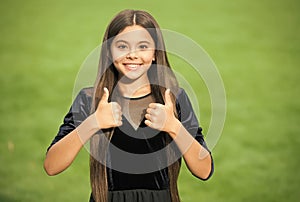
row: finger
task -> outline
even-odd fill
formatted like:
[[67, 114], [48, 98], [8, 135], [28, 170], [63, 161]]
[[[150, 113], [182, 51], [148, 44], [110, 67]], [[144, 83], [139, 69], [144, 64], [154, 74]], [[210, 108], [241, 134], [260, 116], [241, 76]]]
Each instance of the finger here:
[[120, 116], [116, 115], [115, 117], [114, 115], [114, 120], [115, 126], [121, 126], [122, 124], [122, 116]]
[[147, 120], [151, 121], [151, 115], [150, 114], [146, 114], [145, 117]]
[[145, 120], [144, 122], [147, 126], [151, 127], [152, 126], [152, 122], [148, 120]]
[[156, 107], [156, 103], [151, 103], [147, 106], [150, 108], [151, 108], [155, 109]]
[[117, 122], [122, 122], [122, 116], [117, 116], [116, 121]]
[[153, 108], [147, 108], [146, 112], [148, 112], [146, 113], [150, 115], [153, 114], [154, 110]]
[[121, 120], [122, 118], [122, 112], [118, 110], [118, 111], [115, 112], [116, 116], [120, 118]]
[[116, 122], [116, 126], [118, 127], [122, 125], [122, 120]]
[[113, 113], [114, 117], [121, 117], [122, 116], [122, 112], [119, 110], [115, 110], [111, 113]]
[[122, 111], [119, 111], [119, 118], [120, 116], [122, 120]]
[[112, 105], [112, 109], [121, 111], [121, 106], [116, 102], [111, 102], [110, 104]]
[[173, 106], [173, 104], [171, 96], [170, 89], [167, 89], [165, 92], [165, 105], [169, 106]]
[[105, 86], [104, 88], [104, 93], [100, 101], [101, 102], [109, 103], [108, 102], [109, 96], [109, 92], [107, 88]]
[[112, 114], [117, 117], [121, 117], [122, 115], [122, 111], [118, 108], [114, 108], [113, 106], [112, 110]]
[[148, 107], [154, 109], [162, 107], [163, 105], [159, 103], [151, 103], [147, 106], [150, 106]]

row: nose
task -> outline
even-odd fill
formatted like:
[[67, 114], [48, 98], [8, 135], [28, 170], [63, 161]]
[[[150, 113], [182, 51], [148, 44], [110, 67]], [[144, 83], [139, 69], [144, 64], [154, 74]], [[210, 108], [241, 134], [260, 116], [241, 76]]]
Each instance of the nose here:
[[138, 58], [136, 50], [131, 50], [126, 56], [127, 59], [137, 59]]

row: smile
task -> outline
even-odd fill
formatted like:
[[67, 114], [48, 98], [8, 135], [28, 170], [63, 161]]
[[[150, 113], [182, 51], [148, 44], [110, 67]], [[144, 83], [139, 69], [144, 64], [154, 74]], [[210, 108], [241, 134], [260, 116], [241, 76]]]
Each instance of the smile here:
[[123, 66], [124, 64], [125, 68], [131, 71], [135, 70], [142, 66], [142, 65], [140, 62], [139, 64], [135, 63], [124, 63]]

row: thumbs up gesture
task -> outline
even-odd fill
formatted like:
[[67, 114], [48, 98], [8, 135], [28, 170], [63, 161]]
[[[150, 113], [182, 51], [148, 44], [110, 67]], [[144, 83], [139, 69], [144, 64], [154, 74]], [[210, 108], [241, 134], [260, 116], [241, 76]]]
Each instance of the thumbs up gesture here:
[[146, 118], [145, 123], [148, 126], [155, 129], [163, 131], [168, 132], [168, 133], [172, 131], [175, 124], [177, 124], [178, 120], [175, 116], [174, 113], [173, 105], [170, 93], [170, 89], [165, 90], [165, 104], [154, 103], [150, 103], [148, 109], [147, 107], [145, 118]]
[[97, 109], [95, 112], [96, 120], [97, 118], [98, 125], [100, 129], [105, 129], [113, 127], [117, 127], [122, 125], [122, 113], [120, 105], [116, 102], [108, 102], [109, 96], [109, 92], [107, 88], [104, 88], [104, 93], [100, 101], [99, 102]]

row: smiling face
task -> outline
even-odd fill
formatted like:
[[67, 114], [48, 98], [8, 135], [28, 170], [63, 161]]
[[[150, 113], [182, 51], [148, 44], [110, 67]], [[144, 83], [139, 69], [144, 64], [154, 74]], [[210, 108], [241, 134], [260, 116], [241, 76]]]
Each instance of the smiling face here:
[[138, 25], [134, 25], [132, 26], [128, 26], [113, 39], [111, 47], [111, 51], [114, 65], [119, 73], [119, 78], [122, 78], [124, 76], [128, 79], [132, 80], [143, 79], [148, 79], [147, 72], [155, 58], [154, 54], [155, 50], [155, 44], [151, 36], [148, 31], [144, 28]]

